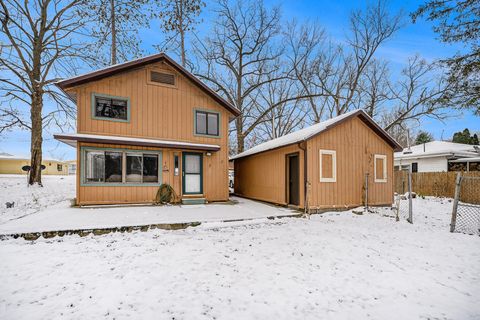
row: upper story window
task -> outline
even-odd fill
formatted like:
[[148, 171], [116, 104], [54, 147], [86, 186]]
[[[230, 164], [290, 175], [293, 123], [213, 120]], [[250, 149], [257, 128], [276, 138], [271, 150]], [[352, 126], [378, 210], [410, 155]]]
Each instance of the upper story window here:
[[111, 96], [98, 94], [92, 94], [92, 111], [94, 119], [107, 120], [128, 122], [130, 115], [130, 104], [128, 98]]
[[202, 135], [218, 137], [219, 135], [220, 117], [219, 113], [207, 111], [195, 110], [195, 134]]

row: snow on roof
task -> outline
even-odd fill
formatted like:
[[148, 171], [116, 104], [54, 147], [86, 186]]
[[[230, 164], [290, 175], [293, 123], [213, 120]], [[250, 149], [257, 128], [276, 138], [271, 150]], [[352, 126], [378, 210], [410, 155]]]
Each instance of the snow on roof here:
[[[24, 160], [29, 161], [31, 160], [30, 155], [13, 155], [8, 153], [2, 152], [4, 153], [0, 153], [0, 159], [9, 160]], [[41, 160], [46, 161], [64, 162], [61, 160], [48, 158], [44, 158]]]
[[396, 152], [394, 155], [395, 160], [415, 158], [424, 157], [447, 156], [476, 157], [480, 154], [476, 151], [473, 145], [463, 144], [444, 141], [433, 141], [427, 143], [413, 146], [409, 148], [405, 148], [402, 152]]
[[344, 119], [349, 117], [356, 113], [360, 114], [361, 113], [368, 117], [368, 116], [364, 111], [360, 110], [356, 110], [349, 112], [333, 118], [308, 127], [272, 140], [266, 142], [258, 145], [252, 148], [234, 156], [229, 159], [233, 160], [266, 151], [296, 143], [307, 140], [313, 136], [324, 131], [333, 125], [339, 122]]
[[478, 156], [476, 157], [466, 158], [462, 158], [454, 160], [449, 161], [451, 162], [456, 162], [454, 163], [461, 162], [480, 162], [480, 156]]
[[152, 139], [119, 136], [99, 135], [91, 134], [69, 133], [54, 134], [54, 138], [58, 140], [73, 146], [76, 146], [76, 141], [87, 141], [91, 140], [93, 141], [106, 143], [117, 142], [118, 144], [141, 145], [147, 144], [152, 146], [157, 145], [164, 147], [181, 147], [193, 149], [218, 150], [221, 149], [219, 145], [208, 144], [192, 143], [179, 141]]

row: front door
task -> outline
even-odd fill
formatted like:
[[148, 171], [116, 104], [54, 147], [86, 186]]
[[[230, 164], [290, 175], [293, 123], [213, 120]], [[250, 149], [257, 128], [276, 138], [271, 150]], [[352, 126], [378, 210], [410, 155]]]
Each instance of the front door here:
[[184, 152], [182, 162], [182, 186], [183, 194], [203, 194], [203, 172], [202, 153], [198, 153]]
[[298, 154], [293, 155], [287, 155], [287, 168], [288, 174], [287, 178], [288, 188], [287, 192], [288, 196], [288, 204], [299, 205], [299, 185], [300, 187], [299, 180], [299, 158]]

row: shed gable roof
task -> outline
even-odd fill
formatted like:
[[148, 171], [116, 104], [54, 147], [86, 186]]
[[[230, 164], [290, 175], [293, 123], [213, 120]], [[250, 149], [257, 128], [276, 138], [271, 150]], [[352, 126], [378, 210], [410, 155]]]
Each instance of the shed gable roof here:
[[384, 130], [366, 113], [362, 110], [355, 110], [319, 123], [275, 139], [266, 142], [258, 145], [248, 150], [234, 156], [229, 159], [233, 160], [256, 154], [286, 146], [308, 140], [321, 133], [336, 126], [337, 125], [345, 121], [354, 117], [358, 117], [391, 146], [395, 151], [402, 150], [401, 146]]
[[235, 116], [239, 115], [240, 111], [235, 107], [210, 88], [195, 76], [164, 53], [159, 53], [123, 63], [114, 65], [101, 69], [74, 77], [58, 81], [56, 84], [60, 89], [65, 90], [69, 88], [108, 77], [118, 73], [141, 67], [161, 61], [165, 61], [168, 65], [172, 66], [175, 70], [187, 78], [218, 103], [229, 111]]

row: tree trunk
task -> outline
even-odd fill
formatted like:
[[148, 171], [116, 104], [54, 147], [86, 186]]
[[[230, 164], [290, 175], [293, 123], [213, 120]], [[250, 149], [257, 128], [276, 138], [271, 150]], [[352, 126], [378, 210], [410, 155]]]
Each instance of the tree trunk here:
[[244, 151], [244, 142], [245, 144], [244, 138], [245, 138], [243, 134], [243, 115], [240, 115], [236, 118], [235, 123], [236, 127], [237, 147], [237, 153], [240, 153]]
[[186, 65], [186, 61], [185, 44], [185, 32], [183, 24], [183, 13], [184, 5], [183, 0], [180, 0], [180, 8], [179, 13], [180, 11], [179, 22], [179, 28], [180, 38], [181, 44], [180, 42], [181, 48], [181, 62], [183, 67], [187, 66]]
[[41, 176], [42, 150], [42, 145], [43, 141], [42, 134], [43, 125], [42, 116], [43, 103], [42, 94], [37, 87], [34, 93], [31, 98], [32, 101], [31, 110], [31, 167], [29, 179], [29, 185], [37, 184], [41, 186], [42, 185]]
[[115, 0], [110, 0], [111, 20], [111, 65], [117, 64], [117, 40], [116, 27], [115, 6]]

